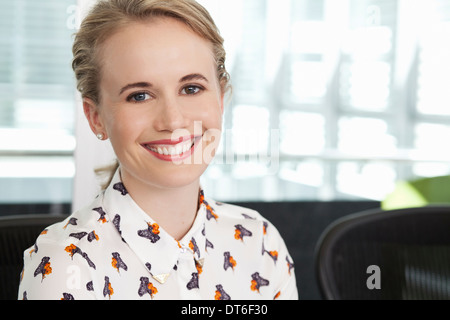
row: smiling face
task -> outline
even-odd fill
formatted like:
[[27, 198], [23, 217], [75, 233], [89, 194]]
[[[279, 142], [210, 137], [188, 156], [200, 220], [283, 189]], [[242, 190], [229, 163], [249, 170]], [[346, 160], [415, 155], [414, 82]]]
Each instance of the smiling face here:
[[197, 35], [181, 22], [170, 18], [159, 18], [150, 22], [129, 24], [106, 40], [99, 53], [99, 61], [101, 61], [100, 104], [96, 106], [90, 99], [84, 98], [84, 110], [93, 131], [105, 134], [110, 140], [121, 165], [122, 179], [127, 188], [149, 185], [165, 188], [174, 188], [196, 183], [208, 164], [208, 160], [218, 143], [222, 123], [223, 97], [218, 81], [216, 64], [214, 60], [211, 43]]

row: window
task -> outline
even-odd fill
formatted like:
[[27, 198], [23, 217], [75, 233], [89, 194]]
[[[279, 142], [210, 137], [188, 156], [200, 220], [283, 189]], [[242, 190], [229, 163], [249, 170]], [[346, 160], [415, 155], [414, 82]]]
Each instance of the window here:
[[[446, 86], [450, 79], [450, 47], [445, 40], [450, 36], [450, 0], [199, 0], [211, 13], [223, 34], [228, 55], [228, 68], [232, 76], [234, 91], [225, 113], [222, 143], [216, 158], [201, 180], [210, 196], [225, 201], [254, 200], [288, 200], [383, 199], [399, 180], [450, 174], [450, 168], [450, 96]], [[0, 203], [71, 203], [75, 169], [74, 160], [76, 95], [74, 77], [70, 66], [75, 17], [79, 3], [92, 4], [95, 0], [48, 0], [44, 1], [17, 0], [0, 2]]]
[[75, 87], [71, 67], [71, 47], [73, 30], [69, 24], [75, 0], [49, 0], [43, 1], [18, 0], [0, 2], [0, 191], [0, 203], [70, 203], [71, 199], [72, 181], [74, 173], [73, 152], [75, 147], [74, 124]]
[[[427, 176], [446, 175], [450, 173], [450, 91], [446, 88], [450, 75], [450, 47], [444, 39], [450, 37], [450, 0], [235, 0], [231, 2], [203, 1], [218, 23], [225, 38], [234, 90], [232, 99], [225, 116], [224, 145], [215, 162], [208, 170], [203, 183], [216, 198], [227, 200], [306, 200], [361, 199], [381, 200], [394, 188], [396, 181]], [[229, 136], [226, 131], [237, 132], [232, 143], [227, 144]], [[258, 128], [265, 145], [252, 135]], [[236, 160], [227, 163], [224, 158]]]

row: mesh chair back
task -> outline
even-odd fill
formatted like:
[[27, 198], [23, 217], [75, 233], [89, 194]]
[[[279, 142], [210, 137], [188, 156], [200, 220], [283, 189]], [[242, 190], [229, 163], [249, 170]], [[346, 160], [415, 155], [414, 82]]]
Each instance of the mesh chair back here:
[[399, 299], [403, 300], [418, 299], [450, 299], [450, 207], [428, 207], [394, 210], [390, 211], [372, 210], [348, 216], [334, 222], [323, 233], [316, 248], [316, 273], [322, 295], [326, 299], [361, 299], [376, 300]]
[[0, 300], [12, 300], [17, 299], [20, 276], [23, 266], [23, 254], [26, 249], [32, 246], [40, 233], [48, 226], [52, 224], [63, 220], [66, 216], [52, 216], [51, 215], [35, 215], [9, 216], [0, 218]]

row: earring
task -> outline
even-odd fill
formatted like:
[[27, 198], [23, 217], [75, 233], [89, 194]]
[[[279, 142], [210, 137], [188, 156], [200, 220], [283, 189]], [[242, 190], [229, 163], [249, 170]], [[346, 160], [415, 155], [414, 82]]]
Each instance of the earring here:
[[99, 133], [96, 135], [99, 140], [103, 140], [104, 139], [104, 135], [101, 133]]

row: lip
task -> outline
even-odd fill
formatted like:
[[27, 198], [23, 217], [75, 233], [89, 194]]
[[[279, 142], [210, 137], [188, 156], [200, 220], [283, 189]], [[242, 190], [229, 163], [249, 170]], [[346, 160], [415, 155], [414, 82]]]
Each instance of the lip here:
[[178, 139], [166, 139], [149, 142], [144, 143], [141, 145], [150, 145], [148, 146], [157, 145], [176, 145], [183, 142], [201, 137], [201, 136], [190, 135], [190, 136], [179, 137]]
[[[164, 139], [141, 144], [149, 153], [157, 158], [157, 159], [169, 162], [179, 162], [191, 156], [194, 152], [202, 137], [202, 135], [193, 135], [181, 137], [177, 139]], [[159, 146], [159, 147], [168, 146], [175, 146], [183, 143], [190, 140], [194, 141], [193, 142], [193, 146], [186, 151], [180, 154], [172, 155], [171, 154], [167, 155], [161, 154], [150, 149], [150, 147], [154, 147]]]

